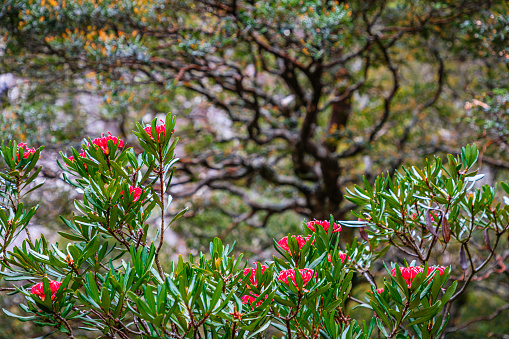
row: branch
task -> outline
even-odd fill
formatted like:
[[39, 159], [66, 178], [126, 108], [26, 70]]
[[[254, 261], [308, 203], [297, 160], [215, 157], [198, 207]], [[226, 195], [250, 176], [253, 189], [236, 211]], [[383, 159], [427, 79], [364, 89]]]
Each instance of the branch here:
[[274, 213], [279, 213], [284, 212], [288, 210], [299, 208], [306, 208], [304, 200], [300, 198], [280, 200], [278, 203], [272, 201], [264, 202], [260, 202], [263, 200], [251, 195], [242, 189], [224, 182], [216, 182], [209, 185], [209, 186], [214, 189], [226, 191], [238, 196], [242, 198], [245, 203], [253, 209], [258, 210], [262, 210]]
[[509, 309], [509, 304], [507, 304], [495, 310], [492, 314], [488, 315], [480, 316], [473, 318], [459, 325], [452, 327], [446, 329], [445, 332], [447, 333], [456, 332], [461, 330], [475, 323], [483, 321], [490, 321], [494, 319], [496, 317], [502, 312], [508, 309]]

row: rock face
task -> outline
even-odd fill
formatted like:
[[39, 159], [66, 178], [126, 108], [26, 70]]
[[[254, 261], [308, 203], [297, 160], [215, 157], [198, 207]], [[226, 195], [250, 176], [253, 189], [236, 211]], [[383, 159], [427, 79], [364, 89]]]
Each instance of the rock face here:
[[217, 108], [213, 106], [209, 106], [206, 112], [206, 116], [209, 124], [218, 136], [220, 140], [225, 139], [229, 139], [234, 136], [233, 130], [231, 129], [232, 125], [232, 121], [228, 117], [224, 111]]
[[4, 100], [4, 96], [9, 95], [9, 90], [15, 87], [16, 85], [16, 79], [14, 75], [10, 73], [6, 73], [8, 74], [0, 74], [0, 102]]

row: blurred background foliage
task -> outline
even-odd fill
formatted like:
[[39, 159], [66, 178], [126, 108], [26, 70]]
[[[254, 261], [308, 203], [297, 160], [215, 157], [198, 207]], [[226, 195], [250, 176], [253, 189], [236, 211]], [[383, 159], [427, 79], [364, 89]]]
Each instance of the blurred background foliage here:
[[[64, 184], [55, 161], [58, 150], [70, 154], [70, 146], [78, 147], [83, 137], [95, 137], [109, 130], [125, 139], [139, 118], [147, 122], [170, 111], [178, 116], [176, 135], [182, 138], [176, 154], [181, 158], [171, 192], [174, 202], [168, 213], [176, 213], [184, 204], [191, 209], [167, 238], [175, 251], [166, 255], [202, 251], [213, 237], [219, 235], [228, 243], [236, 241], [236, 250], [248, 253], [253, 260], [269, 259], [272, 239], [299, 232], [301, 221], [327, 218], [330, 212], [337, 219], [350, 219], [353, 206], [343, 199], [346, 188], [362, 182], [363, 175], [370, 181], [383, 171], [393, 173], [404, 165], [421, 163], [432, 154], [457, 153], [464, 144], [476, 142], [481, 150], [481, 169], [488, 183], [507, 179], [508, 160], [509, 66], [509, 6], [506, 1], [449, 0], [439, 1], [408, 0], [374, 1], [270, 0], [256, 1], [174, 0], [1, 0], [0, 13], [0, 140], [13, 138], [34, 147], [45, 145], [43, 175], [54, 190], [33, 200], [42, 205], [31, 228], [51, 236], [59, 226], [58, 215], [72, 213], [69, 202], [78, 195]], [[489, 316], [493, 309], [508, 304], [509, 282], [505, 268], [488, 283], [497, 282], [498, 293], [486, 292], [488, 282], [478, 281], [468, 296], [476, 307], [462, 309], [460, 318], [451, 320], [454, 327], [480, 315]], [[491, 333], [509, 333], [503, 314], [485, 325], [481, 322], [459, 329], [458, 337], [484, 337]], [[0, 336], [25, 338], [33, 330], [15, 323]], [[347, 229], [341, 235], [348, 241], [356, 234]], [[503, 266], [508, 254], [506, 245], [499, 264]]]

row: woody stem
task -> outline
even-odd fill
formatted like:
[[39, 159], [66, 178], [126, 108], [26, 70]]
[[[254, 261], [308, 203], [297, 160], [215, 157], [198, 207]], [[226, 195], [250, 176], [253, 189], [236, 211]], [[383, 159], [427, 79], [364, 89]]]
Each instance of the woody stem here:
[[158, 246], [155, 253], [155, 259], [158, 271], [161, 279], [164, 279], [164, 273], [161, 266], [159, 258], [159, 254], [163, 244], [164, 240], [164, 229], [165, 223], [164, 218], [165, 214], [164, 207], [164, 188], [163, 171], [164, 173], [163, 165], [163, 161], [162, 146], [160, 143], [158, 147], [159, 163], [159, 170], [158, 172], [160, 184], [160, 190], [161, 212], [161, 220], [160, 233], [159, 237], [160, 237]]

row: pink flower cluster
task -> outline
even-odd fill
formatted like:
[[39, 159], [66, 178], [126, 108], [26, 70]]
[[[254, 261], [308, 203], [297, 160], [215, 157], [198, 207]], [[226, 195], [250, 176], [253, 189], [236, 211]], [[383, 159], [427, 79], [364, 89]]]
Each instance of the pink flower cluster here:
[[[43, 286], [43, 282], [40, 282], [34, 285], [33, 285], [30, 291], [30, 293], [38, 296], [41, 300], [45, 300], [45, 295]], [[51, 299], [54, 300], [56, 296], [56, 294], [58, 290], [61, 285], [61, 282], [55, 281], [51, 281], [49, 282], [51, 294]]]
[[[166, 130], [165, 129], [165, 124], [162, 119], [161, 121], [160, 119], [161, 124], [156, 126], [156, 132], [159, 139], [161, 132], [164, 136]], [[149, 136], [152, 140], [155, 140], [152, 133], [152, 129], [151, 125], [149, 125], [144, 128], [145, 131]], [[174, 128], [171, 132], [172, 135], [174, 132]]]
[[[424, 272], [424, 268], [420, 266], [417, 267], [413, 266], [409, 266], [411, 267], [406, 267], [400, 268], [401, 273], [407, 284], [408, 288], [411, 288], [412, 283], [415, 277], [419, 274]], [[442, 266], [438, 266], [436, 267], [429, 267], [428, 269], [427, 276], [428, 276], [436, 269], [439, 273], [441, 276], [446, 268]], [[398, 276], [397, 275], [396, 270], [395, 268], [391, 270], [391, 275], [394, 277]]]
[[[259, 295], [252, 293], [254, 294], [248, 295], [243, 295], [241, 298], [241, 302], [245, 304], [250, 304], [254, 302], [259, 296]], [[268, 297], [268, 295], [266, 295], [264, 299], [265, 300], [260, 300], [256, 305], [256, 306], [260, 306]]]
[[[348, 260], [348, 257], [346, 253], [344, 253], [340, 252], [338, 256], [340, 256], [338, 257], [340, 258], [342, 265], [347, 258]], [[328, 259], [329, 262], [331, 262], [331, 254], [329, 254]]]
[[[258, 287], [258, 283], [256, 277], [257, 273], [257, 263], [253, 263], [256, 267], [254, 268], [245, 268], [243, 272], [245, 276], [248, 276], [251, 272], [251, 276], [249, 277], [249, 281], [253, 286]], [[254, 302], [259, 296], [260, 295], [253, 293], [251, 290], [248, 295], [243, 295], [241, 298], [242, 303], [246, 304], [250, 304]], [[266, 265], [262, 265], [260, 266], [261, 270], [262, 275], [268, 267]], [[258, 306], [262, 304], [265, 299], [267, 299], [268, 295], [266, 295], [264, 299], [264, 300], [259, 301], [256, 306]]]
[[[294, 286], [298, 288], [296, 280], [296, 271], [293, 269], [288, 269], [290, 270], [285, 270], [281, 271], [278, 277], [279, 281], [288, 285], [289, 285], [290, 280], [292, 281]], [[298, 271], [302, 278], [303, 282], [303, 287], [305, 287], [308, 282], [315, 276], [315, 274], [313, 270], [308, 268], [302, 268], [304, 269], [299, 269]]]
[[[249, 279], [250, 282], [253, 286], [258, 287], [257, 280], [256, 281], [257, 270], [257, 263], [253, 263], [256, 267], [252, 268], [245, 268], [243, 272], [244, 272], [244, 275], [247, 276], [251, 273], [251, 275]], [[261, 265], [261, 273], [263, 274], [268, 267], [265, 265]]]
[[28, 148], [26, 143], [19, 143], [17, 146], [17, 160], [19, 163], [20, 159], [20, 154], [19, 150], [20, 148], [23, 149], [24, 153], [23, 154], [23, 158], [26, 159], [32, 154], [36, 152], [36, 150], [35, 148], [29, 149], [31, 148]]
[[[138, 201], [142, 193], [142, 189], [139, 187], [130, 186], [129, 189], [129, 196], [130, 198], [132, 194], [134, 196], [133, 201], [134, 202]], [[123, 191], [121, 191], [121, 194], [123, 194]]]
[[92, 140], [92, 144], [93, 144], [101, 148], [104, 153], [104, 154], [108, 155], [109, 153], [108, 147], [108, 143], [111, 139], [113, 143], [113, 144], [121, 148], [125, 145], [124, 144], [122, 140], [115, 136], [112, 136], [111, 132], [108, 132], [108, 136], [106, 136], [102, 133], [100, 138], [97, 138]]
[[[315, 226], [317, 225], [323, 227], [326, 233], [328, 234], [328, 232], [330, 225], [330, 221], [326, 220], [316, 220], [315, 218], [315, 220], [307, 222], [306, 226], [312, 231], [314, 232], [315, 230]], [[333, 227], [333, 233], [340, 232], [342, 228], [341, 227], [340, 225], [335, 223]]]
[[[311, 236], [309, 236], [305, 238], [303, 236], [299, 235], [293, 235], [290, 237], [295, 238], [299, 247], [299, 251], [306, 243], [309, 243]], [[284, 236], [281, 240], [278, 241], [278, 245], [283, 249], [289, 253], [291, 256], [292, 254], [289, 247], [288, 240], [288, 236]]]
[[[79, 155], [81, 158], [85, 158], [86, 156], [85, 151], [82, 149]], [[75, 158], [74, 160], [74, 156], [70, 156], [68, 159], [72, 162], [74, 162]]]

